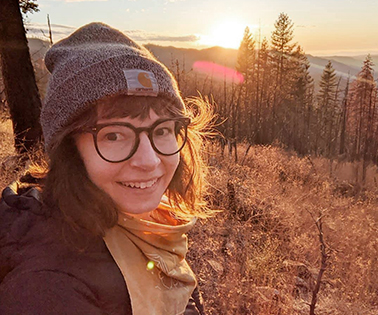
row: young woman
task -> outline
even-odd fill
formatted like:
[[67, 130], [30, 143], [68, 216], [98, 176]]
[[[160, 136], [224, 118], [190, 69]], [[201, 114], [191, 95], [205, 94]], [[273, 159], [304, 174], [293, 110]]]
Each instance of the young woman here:
[[0, 210], [0, 314], [110, 315], [115, 314], [154, 315], [202, 314], [201, 305], [193, 303], [192, 294], [196, 297], [196, 278], [186, 261], [187, 241], [185, 234], [193, 225], [197, 217], [205, 217], [209, 214], [202, 200], [204, 167], [199, 152], [201, 145], [201, 131], [211, 117], [203, 102], [197, 100], [195, 117], [186, 107], [181, 98], [175, 81], [166, 68], [146, 50], [120, 32], [100, 23], [92, 23], [81, 28], [67, 38], [54, 45], [46, 54], [45, 62], [51, 76], [41, 115], [41, 122], [50, 163], [45, 175], [39, 174], [41, 186], [23, 190], [23, 183], [15, 183], [4, 190]]

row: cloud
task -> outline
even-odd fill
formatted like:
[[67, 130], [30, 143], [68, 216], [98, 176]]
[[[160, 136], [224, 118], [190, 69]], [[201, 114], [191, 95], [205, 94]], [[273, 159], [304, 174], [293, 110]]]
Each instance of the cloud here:
[[[174, 36], [166, 35], [164, 34], [152, 33], [141, 30], [129, 30], [123, 32], [134, 40], [142, 44], [153, 43], [193, 43], [199, 41], [199, 36], [191, 34], [192, 35]], [[31, 23], [26, 25], [27, 33], [28, 37], [36, 37], [44, 40], [48, 40], [48, 34], [49, 32], [47, 24], [37, 23]], [[57, 24], [51, 24], [52, 34], [54, 43], [61, 39], [68, 36], [78, 28], [70, 26]]]
[[136, 30], [132, 30], [130, 31], [126, 31], [124, 32], [134, 40], [144, 42], [152, 42], [150, 41], [157, 42], [195, 42], [199, 40], [199, 37], [195, 35], [175, 36], [171, 36], [152, 33], [144, 32], [146, 31]]
[[[51, 27], [53, 27], [61, 29], [70, 30], [70, 31], [75, 29], [74, 27], [65, 25], [55, 24], [51, 24]], [[42, 23], [41, 25], [43, 25]]]
[[316, 28], [316, 25], [296, 25], [297, 28]]
[[[49, 32], [47, 24], [35, 23], [26, 24], [27, 34], [30, 37], [35, 37], [40, 38], [46, 40]], [[55, 24], [51, 24], [52, 35], [54, 42], [68, 36], [78, 28], [70, 26], [65, 25]]]
[[105, 2], [109, 0], [64, 0], [64, 2], [70, 3], [77, 2]]

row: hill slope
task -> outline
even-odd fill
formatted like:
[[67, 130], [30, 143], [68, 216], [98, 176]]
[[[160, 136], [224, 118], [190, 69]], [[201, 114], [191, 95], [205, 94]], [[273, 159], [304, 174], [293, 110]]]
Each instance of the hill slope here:
[[[213, 47], [199, 50], [195, 49], [178, 48], [170, 46], [161, 46], [149, 44], [144, 46], [149, 50], [164, 64], [171, 69], [176, 69], [176, 64], [178, 61], [179, 69], [188, 72], [193, 68], [194, 61], [208, 61], [235, 69], [237, 57], [237, 50], [233, 49], [218, 47]], [[342, 76], [345, 80], [350, 75], [353, 77], [359, 72], [363, 64], [364, 56], [349, 57], [341, 56], [317, 57], [318, 56], [307, 55], [310, 65], [310, 75], [314, 78], [315, 82], [319, 81], [323, 70], [328, 61], [331, 60], [334, 68], [338, 76]], [[34, 39], [29, 39], [29, 46], [31, 51], [32, 59], [37, 60], [42, 58], [49, 47], [49, 43], [36, 38]], [[378, 55], [373, 55], [372, 58], [378, 62]], [[375, 73], [378, 73], [378, 66], [375, 66]]]

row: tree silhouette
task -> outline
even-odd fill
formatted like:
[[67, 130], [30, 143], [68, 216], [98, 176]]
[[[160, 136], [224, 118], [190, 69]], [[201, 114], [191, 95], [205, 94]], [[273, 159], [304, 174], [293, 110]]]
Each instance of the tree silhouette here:
[[310, 64], [304, 52], [299, 45], [293, 53], [292, 88], [289, 106], [291, 107], [289, 111], [286, 111], [286, 119], [288, 122], [290, 131], [289, 133], [290, 137], [287, 141], [291, 142], [291, 147], [298, 152], [302, 154], [309, 153], [310, 131], [310, 126], [313, 116], [313, 79], [309, 72]]
[[328, 61], [324, 69], [319, 83], [320, 89], [318, 95], [318, 132], [320, 139], [320, 149], [322, 153], [328, 157], [332, 156], [335, 145], [335, 141], [337, 137], [337, 121], [339, 117], [339, 111], [337, 105], [336, 95], [337, 91], [337, 81], [336, 74], [331, 61]]
[[363, 161], [363, 166], [362, 181], [365, 181], [367, 163], [373, 159], [376, 154], [377, 143], [375, 132], [378, 131], [377, 112], [377, 87], [373, 73], [373, 64], [371, 56], [369, 54], [364, 61], [361, 71], [358, 74], [356, 80], [352, 83], [351, 92], [349, 126], [349, 131], [353, 134], [352, 157], [354, 159]]
[[32, 65], [21, 12], [26, 13], [38, 10], [37, 5], [34, 1], [22, 0], [7, 0], [2, 2], [0, 9], [0, 30], [0, 57], [6, 101], [10, 110], [10, 114], [13, 124], [13, 129], [15, 137], [15, 146], [18, 152], [22, 153], [31, 149], [31, 147], [39, 141], [41, 136], [41, 128], [39, 122], [41, 103]]
[[293, 51], [297, 45], [292, 43], [294, 37], [293, 30], [294, 25], [287, 14], [281, 12], [274, 25], [275, 29], [272, 34], [271, 39], [271, 56], [270, 60], [272, 69], [272, 74], [274, 78], [274, 82], [272, 112], [273, 123], [272, 125], [274, 137], [280, 140], [284, 126], [278, 125], [278, 121], [283, 122], [286, 109], [282, 108], [285, 104], [292, 89], [292, 80], [291, 76], [293, 67]]
[[[255, 102], [256, 88], [255, 67], [256, 59], [255, 42], [251, 33], [248, 27], [246, 27], [243, 38], [239, 47], [236, 66], [236, 70], [243, 75], [244, 79], [243, 83], [240, 86], [240, 99], [237, 110], [239, 120], [235, 123], [239, 126], [245, 126], [239, 133], [239, 139], [247, 139], [251, 143], [254, 138], [255, 132], [254, 127], [256, 127], [258, 115]], [[246, 122], [241, 120], [246, 120]]]

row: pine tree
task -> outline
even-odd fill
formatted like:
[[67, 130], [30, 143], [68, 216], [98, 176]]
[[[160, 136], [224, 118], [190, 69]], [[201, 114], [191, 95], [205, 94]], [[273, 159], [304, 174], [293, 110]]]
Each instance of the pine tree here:
[[255, 80], [255, 67], [256, 59], [255, 42], [251, 33], [248, 27], [246, 27], [244, 33], [238, 52], [236, 70], [244, 76], [244, 80], [240, 87], [240, 94], [237, 111], [238, 111], [237, 115], [238, 119], [237, 124], [239, 127], [239, 133], [238, 137], [240, 141], [245, 138], [250, 142], [252, 142], [254, 137], [254, 133], [253, 129], [256, 124], [256, 109], [254, 104], [256, 91]]
[[271, 69], [269, 61], [269, 46], [268, 42], [266, 38], [264, 38], [260, 46], [258, 51], [256, 72], [256, 105], [258, 109], [258, 113], [256, 129], [256, 142], [259, 144], [267, 144], [273, 142], [272, 129], [272, 110], [270, 106], [269, 98], [269, 94], [271, 87], [271, 82], [272, 78], [271, 73]]
[[281, 86], [284, 81], [286, 75], [286, 71], [290, 68], [292, 53], [296, 45], [297, 44], [290, 44], [294, 37], [293, 33], [293, 29], [294, 25], [287, 14], [281, 12], [278, 18], [274, 25], [275, 29], [272, 34], [271, 40], [272, 56], [272, 61], [273, 67], [276, 73], [277, 79], [277, 86]]
[[255, 60], [255, 42], [251, 33], [249, 27], [246, 27], [244, 33], [243, 38], [240, 44], [238, 51], [237, 57], [236, 70], [244, 76], [244, 81], [248, 81], [250, 78], [252, 72]]
[[275, 29], [272, 34], [271, 41], [271, 55], [270, 60], [274, 81], [272, 95], [272, 113], [273, 123], [272, 127], [275, 138], [282, 138], [283, 133], [287, 128], [285, 120], [285, 116], [286, 108], [284, 108], [285, 104], [292, 93], [292, 76], [295, 66], [292, 59], [294, 50], [296, 46], [292, 41], [294, 37], [293, 30], [294, 25], [287, 14], [281, 13], [275, 23]]
[[320, 152], [328, 157], [332, 156], [337, 135], [336, 123], [340, 113], [337, 107], [336, 92], [337, 94], [337, 81], [336, 74], [331, 61], [328, 61], [323, 71], [319, 84], [320, 88], [317, 99], [318, 105], [318, 138], [320, 142], [319, 145]]
[[361, 71], [358, 73], [357, 78], [353, 83], [351, 88], [350, 117], [348, 124], [349, 130], [354, 133], [354, 139], [352, 147], [352, 158], [360, 160], [362, 158], [365, 163], [377, 153], [371, 151], [375, 141], [373, 133], [377, 128], [377, 117], [376, 108], [377, 86], [373, 74], [373, 63], [370, 55], [368, 55], [363, 64]]
[[289, 144], [298, 152], [302, 154], [308, 153], [310, 150], [310, 125], [313, 114], [313, 88], [314, 90], [313, 79], [309, 72], [310, 64], [304, 52], [300, 46], [298, 46], [293, 55], [294, 56], [293, 60], [295, 67], [293, 74], [292, 100], [291, 127], [290, 127], [292, 138]]

